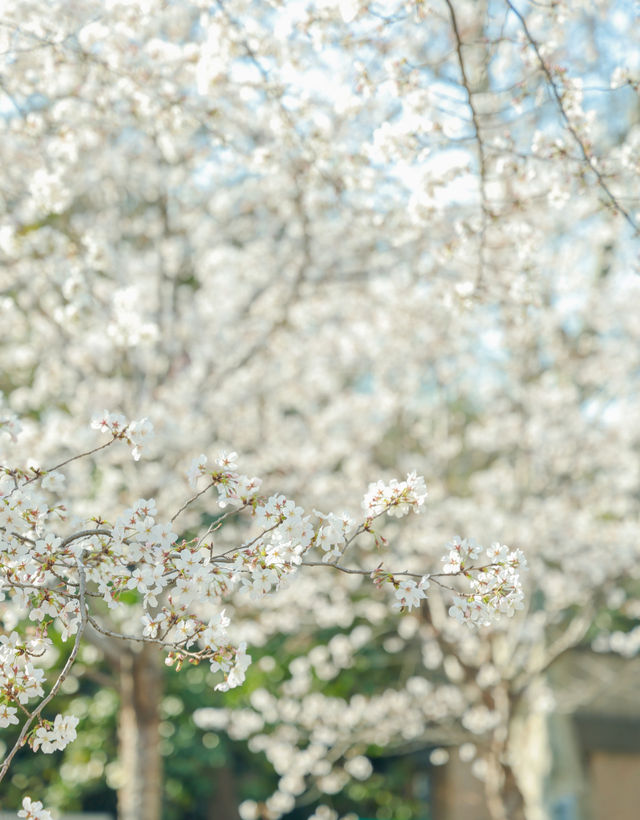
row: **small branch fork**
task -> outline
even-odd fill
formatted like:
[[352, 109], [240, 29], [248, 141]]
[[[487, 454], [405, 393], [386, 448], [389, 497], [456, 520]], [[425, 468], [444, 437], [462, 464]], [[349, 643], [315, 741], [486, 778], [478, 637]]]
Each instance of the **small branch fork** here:
[[[526, 38], [535, 53], [541, 69], [546, 79], [561, 115], [569, 132], [579, 148], [584, 160], [596, 178], [599, 186], [605, 194], [613, 207], [627, 222], [633, 230], [636, 236], [640, 233], [640, 229], [634, 218], [622, 205], [608, 185], [603, 175], [597, 167], [595, 159], [576, 130], [570, 119], [564, 106], [560, 89], [549, 67], [541, 53], [539, 45], [531, 33], [523, 16], [510, 0], [505, 0], [506, 4], [519, 21]], [[445, 0], [448, 5], [450, 0]]]

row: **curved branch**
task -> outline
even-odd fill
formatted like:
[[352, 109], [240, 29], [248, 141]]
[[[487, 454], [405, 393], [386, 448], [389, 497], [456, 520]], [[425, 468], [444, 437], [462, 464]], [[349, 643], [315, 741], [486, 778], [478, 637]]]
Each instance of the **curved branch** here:
[[505, 0], [510, 9], [518, 19], [529, 44], [533, 49], [551, 90], [562, 118], [566, 125], [567, 129], [577, 144], [586, 163], [596, 178], [599, 185], [617, 212], [621, 214], [637, 235], [640, 233], [640, 229], [631, 215], [620, 203], [619, 199], [615, 196], [609, 187], [603, 175], [596, 166], [594, 157], [590, 154], [584, 142], [575, 129], [566, 111], [559, 88], [550, 70], [541, 53], [537, 42], [532, 35], [523, 16], [510, 0]]
[[20, 735], [12, 748], [5, 758], [0, 769], [0, 782], [3, 780], [15, 755], [24, 743], [28, 732], [32, 724], [39, 716], [47, 704], [54, 698], [70, 671], [76, 659], [80, 645], [88, 620], [88, 615], [85, 598], [86, 580], [80, 557], [76, 558], [79, 577], [79, 584], [78, 599], [80, 607], [80, 616], [81, 620], [76, 633], [73, 647], [61, 672], [51, 689], [49, 693], [31, 713], [23, 725]]

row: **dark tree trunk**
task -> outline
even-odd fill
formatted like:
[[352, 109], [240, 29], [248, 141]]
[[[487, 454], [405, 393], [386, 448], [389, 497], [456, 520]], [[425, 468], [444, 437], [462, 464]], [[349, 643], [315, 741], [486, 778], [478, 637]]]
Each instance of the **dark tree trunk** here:
[[122, 652], [120, 664], [120, 689], [121, 705], [119, 717], [119, 742], [123, 781], [118, 793], [118, 820], [161, 820], [163, 786], [159, 728], [160, 717], [159, 710], [162, 693], [162, 670], [159, 653], [156, 647], [145, 645], [139, 652], [128, 651]]
[[238, 803], [235, 779], [233, 769], [228, 764], [216, 770], [217, 774], [216, 781], [216, 787], [209, 803], [207, 817], [211, 820], [240, 820], [240, 816], [238, 812]]

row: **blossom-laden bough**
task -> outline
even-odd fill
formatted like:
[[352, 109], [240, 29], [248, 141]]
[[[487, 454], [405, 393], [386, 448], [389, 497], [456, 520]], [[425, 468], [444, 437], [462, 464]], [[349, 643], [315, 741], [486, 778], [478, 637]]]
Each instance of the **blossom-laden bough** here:
[[[375, 529], [376, 520], [386, 515], [397, 518], [423, 511], [427, 493], [423, 477], [410, 473], [405, 480], [371, 483], [362, 503], [363, 516], [359, 524], [347, 515], [307, 513], [284, 495], [260, 496], [261, 479], [237, 472], [237, 453], [221, 452], [212, 469], [205, 454], [194, 459], [186, 477], [194, 492], [167, 523], [160, 520], [154, 499], [138, 499], [112, 523], [98, 517], [75, 522], [60, 495], [66, 482], [60, 468], [122, 440], [131, 446], [134, 459], [139, 459], [144, 443], [153, 432], [149, 420], [129, 421], [122, 415], [106, 411], [92, 420], [92, 427], [111, 436], [109, 442], [45, 470], [4, 467], [0, 487], [0, 591], [15, 612], [16, 630], [0, 637], [0, 728], [22, 723], [20, 734], [0, 766], [0, 781], [4, 778], [17, 751], [26, 743], [45, 754], [64, 749], [76, 736], [77, 716], [57, 714], [52, 721], [42, 715], [74, 665], [84, 633], [90, 629], [119, 640], [159, 644], [166, 652], [166, 665], [207, 662], [223, 678], [215, 687], [222, 692], [242, 684], [251, 659], [244, 641], [234, 644], [227, 635], [230, 622], [223, 605], [240, 589], [258, 598], [289, 584], [303, 568], [324, 566], [340, 572], [369, 576], [377, 587], [392, 587], [392, 609], [406, 611], [419, 606], [432, 582], [455, 593], [450, 615], [471, 625], [482, 625], [522, 607], [523, 592], [518, 572], [527, 566], [523, 554], [496, 543], [486, 551], [486, 561], [478, 563], [482, 550], [473, 540], [453, 539], [442, 572], [388, 571], [382, 562], [370, 569], [345, 563], [350, 547], [360, 536], [371, 535], [379, 549], [388, 543]], [[173, 528], [179, 515], [209, 490], [215, 491], [221, 513], [203, 533], [191, 538], [180, 538]], [[45, 694], [47, 657], [52, 630], [73, 644], [63, 667]], [[227, 518], [248, 515], [252, 535], [239, 546], [218, 545], [217, 534]], [[124, 630], [112, 624], [131, 619], [130, 591], [137, 593], [138, 629]], [[26, 797], [20, 817], [47, 819], [49, 813]], [[15, 437], [21, 427], [14, 417], [0, 420], [1, 429]], [[457, 591], [443, 580], [457, 577], [467, 582], [465, 591]]]

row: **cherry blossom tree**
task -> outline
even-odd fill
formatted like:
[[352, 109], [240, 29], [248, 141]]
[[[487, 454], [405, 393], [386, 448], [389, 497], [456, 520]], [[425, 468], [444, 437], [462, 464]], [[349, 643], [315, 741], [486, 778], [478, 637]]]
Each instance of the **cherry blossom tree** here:
[[[343, 707], [352, 750], [379, 731], [390, 743], [430, 734], [446, 741], [454, 725], [482, 740], [476, 773], [483, 777], [494, 817], [513, 810], [505, 802], [538, 799], [515, 774], [518, 711], [554, 656], [584, 637], [602, 600], [636, 610], [622, 577], [636, 572], [637, 558], [631, 530], [636, 479], [637, 346], [637, 31], [624, 4], [421, 2], [110, 2], [20, 0], [1, 13], [2, 211], [0, 222], [3, 327], [0, 350], [5, 429], [20, 436], [3, 453], [8, 607], [5, 618], [7, 660], [42, 653], [44, 634], [11, 637], [26, 606], [73, 642], [85, 631], [102, 650], [124, 658], [111, 633], [173, 644], [174, 663], [201, 659], [219, 665], [227, 686], [241, 681], [249, 645], [294, 624], [353, 624], [356, 615], [383, 624], [388, 610], [366, 584], [371, 572], [402, 609], [419, 602], [422, 617], [408, 616], [402, 629], [426, 667], [402, 682], [393, 708], [382, 699], [377, 714], [397, 714], [392, 726], [369, 725], [361, 700]], [[474, 572], [462, 597], [441, 599], [434, 578], [478, 568], [472, 534], [485, 543], [501, 540], [525, 550], [533, 569], [528, 614], [475, 632], [459, 622], [486, 615], [483, 585], [511, 594], [491, 572]], [[295, 788], [286, 780], [268, 810], [277, 817], [307, 780], [343, 772], [346, 734], [334, 726], [335, 764], [322, 776], [301, 762]], [[70, 715], [50, 725], [28, 705], [32, 744], [60, 747], [76, 732]], [[210, 596], [234, 594], [216, 622], [171, 607], [205, 586]], [[375, 516], [417, 505], [425, 490], [413, 470], [426, 474], [434, 504], [403, 528]], [[155, 818], [160, 763], [146, 756], [148, 793], [131, 797], [130, 817], [142, 803]], [[150, 688], [151, 653], [128, 655], [130, 691]], [[88, 418], [111, 436], [104, 451], [49, 469], [97, 446]], [[42, 669], [23, 681], [46, 712]], [[295, 570], [296, 582], [252, 606], [251, 592], [266, 593]], [[21, 710], [8, 694], [1, 720], [13, 724]], [[514, 559], [498, 547], [483, 563], [508, 566]], [[199, 496], [181, 510], [187, 472]], [[110, 607], [127, 589], [138, 596], [134, 607]], [[229, 447], [240, 451], [249, 475], [236, 472]], [[91, 614], [96, 594], [113, 623]], [[358, 519], [359, 489], [381, 477], [370, 489]], [[142, 772], [141, 754], [131, 753], [129, 769]], [[33, 592], [22, 573], [39, 573]], [[211, 514], [211, 494], [227, 506]], [[272, 494], [262, 498], [254, 471]], [[340, 559], [348, 543], [353, 565]], [[138, 462], [117, 443], [127, 440]], [[304, 751], [310, 724], [298, 736]]]

